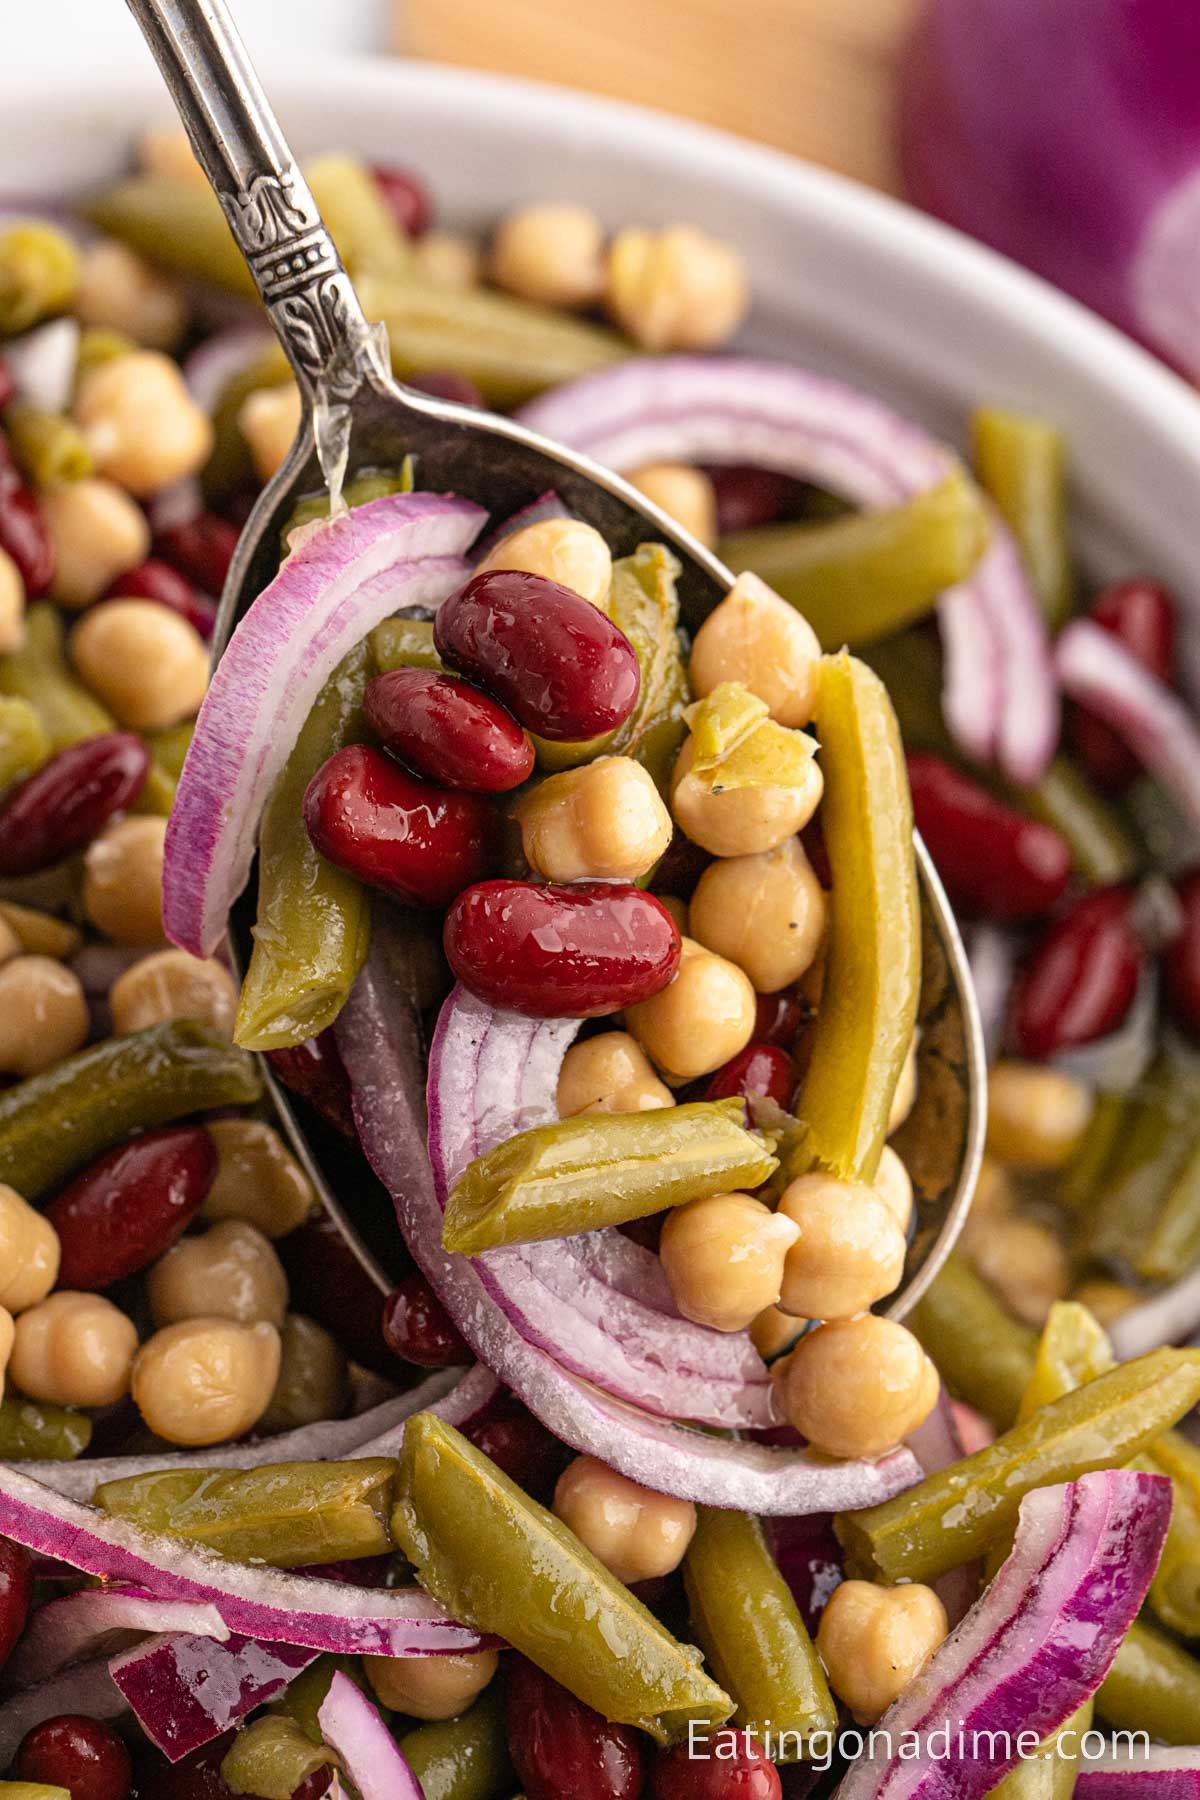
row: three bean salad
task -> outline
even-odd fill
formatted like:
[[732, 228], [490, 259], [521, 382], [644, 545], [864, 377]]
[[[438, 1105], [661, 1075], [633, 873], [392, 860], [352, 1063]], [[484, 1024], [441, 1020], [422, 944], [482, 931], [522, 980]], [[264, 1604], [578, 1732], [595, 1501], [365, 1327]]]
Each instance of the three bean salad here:
[[[248, 508], [290, 451], [302, 405], [211, 192], [176, 132], [147, 132], [127, 177], [74, 206], [0, 210], [0, 1800], [767, 1800], [838, 1793], [841, 1800], [1191, 1800], [1200, 1793], [1200, 1347], [1200, 733], [1176, 684], [1178, 600], [1146, 569], [1097, 590], [1071, 553], [1066, 444], [1051, 421], [981, 404], [963, 457], [864, 391], [732, 348], [752, 299], [738, 249], [690, 226], [606, 228], [584, 205], [522, 205], [480, 242], [439, 226], [417, 176], [329, 153], [305, 171], [398, 375], [433, 395], [506, 411], [621, 472], [736, 572], [733, 590], [705, 619], [681, 621], [675, 557], [652, 539], [623, 556], [549, 492], [510, 518], [424, 487], [407, 451], [303, 502], [280, 538], [278, 569], [209, 671], [217, 603]], [[958, 1248], [906, 1318], [890, 1317], [929, 1203], [947, 1072], [925, 979], [914, 820], [963, 926], [991, 1056], [987, 1156]], [[265, 1067], [356, 1204], [395, 1283], [386, 1296], [319, 1201], [272, 1108]], [[232, 910], [254, 923], [240, 983], [225, 943]]]

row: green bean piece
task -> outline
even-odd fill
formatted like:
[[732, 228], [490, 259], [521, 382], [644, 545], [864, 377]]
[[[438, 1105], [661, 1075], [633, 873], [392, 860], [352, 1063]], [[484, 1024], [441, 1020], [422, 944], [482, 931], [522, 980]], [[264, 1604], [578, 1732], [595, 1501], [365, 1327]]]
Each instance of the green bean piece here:
[[49, 956], [63, 961], [68, 960], [82, 947], [83, 934], [76, 926], [47, 912], [7, 900], [0, 900], [0, 918], [10, 927], [25, 953]]
[[683, 1571], [692, 1624], [715, 1677], [737, 1702], [736, 1723], [758, 1738], [777, 1744], [776, 1761], [798, 1761], [813, 1734], [837, 1731], [837, 1712], [819, 1658], [788, 1586], [768, 1548], [761, 1523], [750, 1514], [699, 1507], [695, 1534], [685, 1557]]
[[919, 628], [861, 647], [858, 655], [881, 678], [892, 702], [906, 748], [929, 750], [955, 760], [960, 754], [947, 729], [942, 708], [943, 667], [937, 641], [932, 634]]
[[113, 717], [72, 674], [65, 655], [65, 631], [59, 612], [51, 603], [39, 602], [26, 609], [24, 641], [18, 648], [0, 656], [0, 694], [26, 700], [40, 716], [55, 751], [88, 737], [117, 729]]
[[744, 1106], [740, 1098], [686, 1104], [656, 1112], [574, 1116], [519, 1133], [471, 1163], [452, 1189], [444, 1214], [443, 1241], [447, 1249], [469, 1255], [502, 1245], [563, 1237], [622, 1223], [718, 1193], [755, 1188], [772, 1174], [778, 1163], [760, 1136], [743, 1128]]
[[257, 1051], [296, 1045], [318, 1034], [336, 1019], [364, 962], [369, 944], [370, 910], [366, 889], [314, 849], [303, 823], [303, 797], [310, 781], [329, 756], [362, 734], [362, 697], [370, 671], [370, 649], [364, 642], [349, 653], [325, 685], [305, 723], [264, 812], [259, 837], [258, 898], [253, 949], [241, 992], [234, 1033], [236, 1043]]
[[1145, 860], [1124, 822], [1072, 761], [1061, 756], [1054, 758], [1035, 788], [1010, 790], [1011, 798], [1034, 818], [1055, 828], [1068, 842], [1076, 870], [1087, 881], [1101, 886], [1120, 884], [1136, 875]]
[[49, 412], [22, 402], [14, 402], [5, 410], [4, 427], [17, 462], [29, 480], [38, 488], [81, 480], [93, 472], [94, 464], [90, 447], [74, 421], [60, 413]]
[[1188, 1053], [1167, 1045], [1161, 1052], [1128, 1103], [1116, 1154], [1104, 1173], [1102, 1194], [1083, 1230], [1083, 1247], [1096, 1261], [1119, 1261], [1147, 1280], [1169, 1279], [1182, 1270], [1179, 1257], [1194, 1230], [1191, 1221], [1200, 1203], [1197, 1193], [1197, 1145], [1200, 1134], [1200, 1069]]
[[0, 1800], [72, 1800], [71, 1791], [60, 1786], [16, 1780], [0, 1780]]
[[412, 255], [408, 239], [400, 229], [381, 188], [365, 162], [347, 153], [328, 153], [306, 162], [303, 171], [320, 211], [349, 270], [356, 279], [369, 272], [382, 277], [403, 278], [412, 268]]
[[172, 809], [177, 789], [177, 780], [153, 755], [143, 786], [130, 810], [140, 815], [151, 815], [159, 817], [168, 817]]
[[690, 1720], [707, 1729], [727, 1719], [734, 1706], [696, 1660], [584, 1546], [562, 1522], [524, 1492], [455, 1429], [425, 1411], [409, 1420], [403, 1439], [393, 1533], [426, 1588], [456, 1616], [482, 1632], [497, 1634], [610, 1721], [636, 1726], [662, 1744], [687, 1735]]
[[820, 1164], [842, 1178], [872, 1181], [881, 1155], [894, 1093], [912, 1041], [921, 979], [920, 922], [907, 772], [896, 717], [881, 681], [864, 663], [846, 654], [821, 660], [816, 711], [825, 786], [821, 815], [832, 877], [826, 985], [813, 1039], [812, 1057], [794, 1112], [808, 1128], [811, 1151]]
[[1200, 1664], [1172, 1639], [1142, 1618], [1133, 1624], [1094, 1700], [1097, 1713], [1111, 1728], [1145, 1732], [1152, 1738], [1172, 1745], [1190, 1745], [1200, 1740]]
[[261, 1082], [254, 1061], [211, 1027], [193, 1020], [175, 1020], [126, 1035], [101, 1041], [0, 1093], [0, 1177], [31, 1202], [63, 1181], [72, 1171], [136, 1131], [163, 1125], [192, 1113], [256, 1102], [261, 1095]]
[[252, 364], [230, 379], [221, 392], [212, 415], [213, 447], [200, 478], [205, 497], [210, 504], [227, 496], [242, 482], [253, 474], [248, 445], [239, 423], [242, 406], [252, 393], [285, 384], [292, 379], [292, 372], [280, 345], [272, 343]]
[[[323, 1737], [318, 1713], [328, 1694], [334, 1674], [342, 1672], [365, 1693], [371, 1694], [359, 1658], [346, 1655], [322, 1655], [300, 1672], [267, 1708], [269, 1715], [288, 1718], [298, 1724], [313, 1745], [322, 1745]], [[381, 1704], [371, 1695], [375, 1705]]]
[[434, 628], [432, 621], [393, 616], [375, 627], [369, 635], [373, 672], [382, 673], [401, 667], [413, 667], [442, 672], [444, 667], [433, 641]]
[[1116, 1093], [1101, 1093], [1097, 1097], [1092, 1116], [1076, 1151], [1055, 1182], [1054, 1193], [1057, 1203], [1069, 1212], [1086, 1213], [1101, 1191], [1101, 1184], [1121, 1142], [1124, 1121], [1129, 1103], [1127, 1095]]
[[837, 1530], [855, 1568], [876, 1579], [929, 1581], [979, 1555], [1014, 1527], [1021, 1498], [1036, 1487], [1072, 1480], [1089, 1471], [1123, 1466], [1146, 1449], [1200, 1399], [1200, 1351], [1162, 1349], [1125, 1363], [1045, 1406], [981, 1450], [928, 1477], [896, 1499], [838, 1519]]
[[81, 1456], [88, 1447], [92, 1436], [92, 1421], [86, 1415], [64, 1408], [11, 1398], [0, 1401], [0, 1460], [72, 1460]]
[[195, 729], [195, 720], [189, 720], [145, 735], [158, 769], [177, 784]]
[[1050, 1310], [1038, 1344], [1032, 1372], [1017, 1415], [1017, 1423], [1024, 1423], [1041, 1407], [1058, 1399], [1113, 1367], [1115, 1361], [1107, 1335], [1094, 1316], [1086, 1307], [1076, 1302], [1056, 1302]]
[[515, 1777], [508, 1751], [501, 1684], [494, 1681], [470, 1708], [456, 1718], [419, 1725], [400, 1738], [400, 1748], [419, 1781], [425, 1800], [500, 1800], [511, 1793]]
[[51, 756], [51, 744], [39, 714], [28, 700], [15, 697], [0, 697], [0, 793], [15, 784], [40, 767]]
[[121, 181], [84, 203], [81, 210], [92, 223], [126, 243], [148, 261], [187, 276], [198, 277], [256, 300], [258, 291], [228, 227], [219, 202], [207, 186], [137, 174]]
[[[411, 475], [402, 468], [358, 473], [344, 484], [342, 494], [345, 504], [351, 509], [381, 497], [411, 491]], [[281, 554], [286, 556], [289, 550], [289, 540], [292, 532], [307, 525], [329, 518], [331, 501], [328, 491], [306, 496], [299, 501], [281, 534]]]
[[1075, 586], [1070, 557], [1066, 519], [1065, 441], [1062, 433], [1048, 421], [1026, 414], [992, 407], [977, 409], [972, 422], [973, 456], [977, 477], [1016, 536], [1028, 574], [1051, 625], [1061, 625], [1072, 610]]
[[79, 276], [79, 257], [72, 240], [62, 231], [46, 222], [31, 219], [14, 224], [0, 234], [0, 337], [21, 334], [44, 319], [68, 308], [75, 294]]
[[254, 1796], [259, 1800], [288, 1800], [306, 1779], [320, 1768], [336, 1763], [333, 1753], [324, 1745], [316, 1746], [295, 1720], [276, 1714], [265, 1714], [239, 1728], [220, 1766], [220, 1773], [226, 1785], [233, 1793]]
[[244, 1470], [166, 1470], [114, 1480], [97, 1487], [92, 1503], [112, 1516], [201, 1545], [230, 1560], [262, 1562], [283, 1569], [384, 1554], [393, 1549], [389, 1521], [394, 1500], [395, 1462], [390, 1458], [363, 1458], [340, 1462], [282, 1462]]
[[1001, 1800], [1071, 1800], [1080, 1766], [1082, 1737], [1092, 1725], [1094, 1704], [1090, 1698], [1066, 1720], [1057, 1732], [1043, 1742], [1035, 1755], [1019, 1761], [993, 1792]]
[[962, 469], [956, 468], [939, 485], [890, 510], [855, 514], [825, 524], [790, 523], [762, 526], [725, 537], [718, 548], [722, 559], [735, 573], [751, 569], [805, 615], [827, 652], [887, 637], [929, 615], [942, 592], [968, 577], [988, 541], [988, 516], [978, 489]]

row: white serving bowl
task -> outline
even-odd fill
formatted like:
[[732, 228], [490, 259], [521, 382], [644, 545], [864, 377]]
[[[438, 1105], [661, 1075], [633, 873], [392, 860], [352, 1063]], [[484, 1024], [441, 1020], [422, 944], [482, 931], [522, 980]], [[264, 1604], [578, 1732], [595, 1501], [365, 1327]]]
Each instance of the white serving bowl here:
[[[1071, 448], [1076, 539], [1093, 574], [1108, 578], [1143, 567], [1176, 586], [1193, 614], [1192, 667], [1200, 669], [1200, 398], [1154, 360], [1090, 313], [1009, 262], [887, 198], [781, 154], [659, 114], [540, 85], [424, 64], [349, 60], [268, 71], [268, 89], [298, 150], [345, 148], [415, 166], [426, 175], [446, 220], [480, 227], [523, 198], [567, 197], [588, 202], [611, 224], [686, 219], [735, 240], [749, 261], [757, 305], [745, 342], [872, 387], [946, 437], [961, 440], [969, 407], [984, 399], [1043, 411], [1065, 428]], [[11, 63], [0, 72], [0, 196], [81, 191], [121, 169], [139, 123], [170, 112], [149, 61], [144, 67], [59, 84], [27, 79]]]

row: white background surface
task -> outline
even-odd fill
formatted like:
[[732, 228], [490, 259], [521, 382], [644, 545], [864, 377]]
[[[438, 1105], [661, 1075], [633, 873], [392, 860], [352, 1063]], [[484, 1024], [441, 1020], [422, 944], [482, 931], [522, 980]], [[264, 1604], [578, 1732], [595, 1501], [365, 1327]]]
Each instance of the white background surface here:
[[[54, 64], [73, 75], [128, 65], [147, 56], [139, 32], [122, 0], [0, 0], [3, 30], [0, 46], [0, 71], [7, 77], [25, 68], [39, 72]], [[254, 56], [266, 62], [273, 53], [302, 57], [332, 50], [359, 51], [381, 48], [385, 34], [386, 0], [230, 0], [231, 8]]]

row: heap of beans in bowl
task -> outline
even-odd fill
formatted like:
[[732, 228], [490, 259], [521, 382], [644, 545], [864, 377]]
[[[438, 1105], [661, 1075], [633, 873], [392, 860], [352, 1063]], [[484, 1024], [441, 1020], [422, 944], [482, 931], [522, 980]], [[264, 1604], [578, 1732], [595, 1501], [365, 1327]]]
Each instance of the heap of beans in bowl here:
[[[778, 1800], [784, 1795], [1065, 1798], [1200, 1781], [1200, 1455], [1187, 1424], [1200, 1396], [1200, 1058], [1200, 736], [1179, 689], [1183, 607], [1148, 569], [1089, 584], [1069, 551], [1065, 446], [1051, 421], [988, 405], [971, 420], [968, 459], [859, 389], [730, 348], [750, 301], [738, 251], [687, 224], [604, 223], [578, 204], [524, 205], [480, 242], [441, 227], [415, 175], [329, 154], [306, 170], [370, 316], [384, 321], [397, 374], [463, 404], [503, 409], [624, 473], [735, 571], [731, 592], [706, 618], [682, 620], [676, 559], [652, 538], [622, 556], [551, 492], [503, 518], [472, 497], [429, 492], [407, 452], [303, 503], [281, 532], [278, 571], [235, 628], [210, 679], [208, 639], [241, 522], [293, 441], [301, 403], [213, 199], [180, 138], [147, 133], [132, 173], [78, 207], [0, 208], [0, 1551], [0, 1792], [18, 1800], [320, 1800]], [[992, 1062], [987, 1159], [959, 1248], [904, 1322], [891, 1317], [949, 1118], [938, 1020], [925, 1014], [914, 816], [965, 930]], [[278, 1130], [259, 1055], [396, 1283], [385, 1297]], [[239, 984], [225, 942], [233, 910], [252, 927]]]

